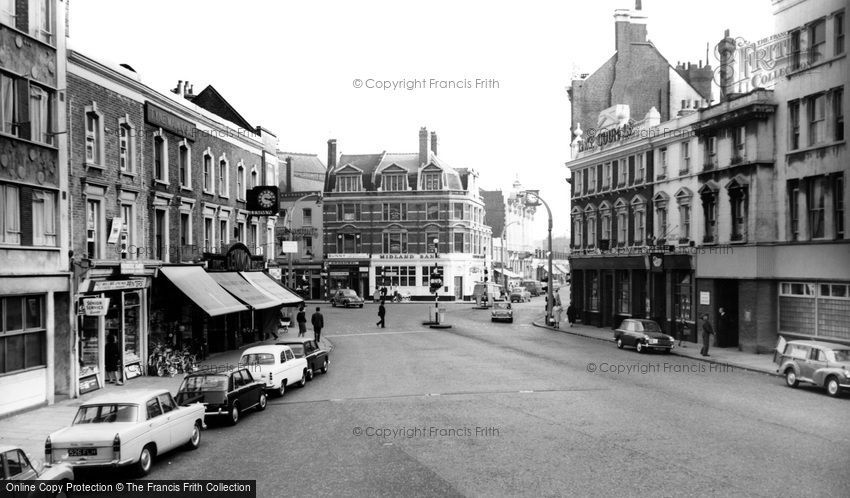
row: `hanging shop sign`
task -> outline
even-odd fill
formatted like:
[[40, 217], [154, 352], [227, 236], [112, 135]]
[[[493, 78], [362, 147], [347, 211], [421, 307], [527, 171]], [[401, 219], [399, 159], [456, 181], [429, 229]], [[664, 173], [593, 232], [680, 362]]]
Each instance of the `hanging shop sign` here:
[[106, 316], [109, 306], [110, 298], [87, 298], [82, 300], [82, 314], [88, 316]]
[[141, 289], [145, 288], [145, 280], [137, 279], [133, 279], [129, 280], [110, 280], [94, 281], [92, 292], [101, 292], [117, 290], [137, 289]]

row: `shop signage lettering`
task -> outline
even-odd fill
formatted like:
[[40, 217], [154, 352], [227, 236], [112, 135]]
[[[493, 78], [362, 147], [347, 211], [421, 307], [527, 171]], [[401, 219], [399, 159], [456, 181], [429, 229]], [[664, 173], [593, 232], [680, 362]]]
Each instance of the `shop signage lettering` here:
[[131, 274], [129, 275], [144, 273], [144, 264], [140, 262], [121, 262], [120, 265], [120, 272], [123, 274]]
[[380, 259], [397, 260], [422, 259], [437, 259], [437, 256], [433, 254], [380, 254], [376, 256]]
[[581, 152], [612, 143], [628, 139], [634, 135], [634, 123], [627, 123], [618, 127], [600, 131], [593, 134], [588, 133], [586, 137], [578, 143], [578, 151]]
[[349, 272], [343, 271], [331, 271], [330, 274], [330, 276], [340, 276], [345, 277], [349, 276]]
[[356, 259], [369, 260], [369, 255], [365, 253], [331, 253], [326, 255], [328, 259], [339, 259], [358, 260]]
[[79, 380], [79, 393], [84, 394], [96, 390], [100, 388], [98, 381], [97, 375], [90, 375], [85, 377], [84, 377]]
[[136, 289], [141, 289], [145, 288], [145, 281], [137, 279], [135, 280], [125, 280], [103, 281], [95, 281], [92, 292], [100, 292], [117, 290]]
[[82, 306], [83, 314], [87, 316], [105, 316], [109, 307], [110, 298], [88, 298], [82, 300]]
[[192, 140], [194, 140], [195, 134], [195, 125], [189, 121], [181, 118], [149, 102], [145, 102], [145, 117], [147, 122], [155, 126], [157, 126]]

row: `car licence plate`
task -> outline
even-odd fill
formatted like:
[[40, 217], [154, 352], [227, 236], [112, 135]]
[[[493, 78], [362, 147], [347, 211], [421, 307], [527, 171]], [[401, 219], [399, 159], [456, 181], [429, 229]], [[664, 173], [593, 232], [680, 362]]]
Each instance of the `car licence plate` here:
[[72, 448], [68, 450], [68, 457], [91, 456], [97, 456], [97, 448]]

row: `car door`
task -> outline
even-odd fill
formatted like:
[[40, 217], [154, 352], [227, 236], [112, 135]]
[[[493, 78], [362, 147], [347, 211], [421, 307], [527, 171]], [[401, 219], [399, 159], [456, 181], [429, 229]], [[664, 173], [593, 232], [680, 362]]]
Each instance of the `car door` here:
[[[20, 449], [13, 449], [5, 452], [2, 457], [3, 462], [0, 462], [0, 469], [5, 468], [5, 475], [8, 480], [33, 480], [38, 478], [38, 475], [26, 456]], [[1, 471], [0, 476], [4, 475]]]
[[147, 417], [148, 430], [147, 439], [155, 443], [157, 447], [157, 451], [161, 453], [165, 451], [171, 447], [171, 437], [169, 424], [157, 397], [156, 396], [148, 399], [145, 405]]
[[812, 360], [813, 348], [808, 346], [798, 345], [798, 349], [795, 353], [795, 357], [799, 358], [796, 362], [800, 372], [799, 376], [800, 380], [811, 381], [813, 372], [813, 362]]
[[194, 422], [189, 415], [189, 410], [185, 409], [180, 409], [170, 393], [165, 393], [158, 396], [158, 399], [163, 412], [163, 416], [165, 417], [170, 439], [170, 446], [174, 447], [180, 445], [183, 441], [187, 440], [191, 432], [191, 427]]
[[263, 393], [263, 389], [259, 386], [255, 384], [255, 380], [251, 374], [247, 369], [242, 369], [240, 372], [244, 384], [241, 388], [242, 393], [240, 397], [243, 401], [243, 406], [250, 406], [258, 403], [260, 395]]
[[305, 341], [303, 344], [304, 349], [305, 357], [308, 363], [308, 368], [309, 368], [316, 372], [320, 366], [319, 364], [318, 366], [317, 348], [314, 341]]
[[299, 372], [296, 372], [296, 364], [294, 355], [291, 350], [292, 349], [287, 348], [284, 352], [285, 358], [285, 362], [284, 366], [286, 370], [286, 375], [288, 380], [288, 384], [293, 384], [299, 380], [300, 380]]
[[251, 394], [248, 390], [244, 375], [242, 370], [237, 370], [232, 373], [233, 391], [234, 399], [238, 400], [240, 406], [244, 409], [249, 407], [256, 403], [256, 399], [251, 400]]
[[824, 376], [825, 370], [828, 366], [827, 357], [826, 352], [822, 349], [815, 346], [812, 350], [810, 357], [811, 361], [810, 366], [811, 369], [810, 378], [812, 382], [818, 385], [822, 385], [825, 380]]

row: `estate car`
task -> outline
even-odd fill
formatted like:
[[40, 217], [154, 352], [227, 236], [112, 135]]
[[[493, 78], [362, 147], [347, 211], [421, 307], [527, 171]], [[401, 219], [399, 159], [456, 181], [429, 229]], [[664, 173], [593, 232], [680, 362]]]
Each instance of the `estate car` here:
[[237, 425], [242, 412], [254, 408], [258, 411], [265, 410], [267, 403], [267, 397], [264, 383], [254, 379], [250, 372], [247, 368], [234, 368], [224, 371], [207, 370], [189, 374], [183, 380], [176, 396], [177, 403], [183, 406], [195, 403], [202, 403], [206, 408], [206, 415], [220, 416], [227, 417], [227, 421], [232, 425]]
[[850, 346], [819, 341], [797, 340], [785, 342], [783, 338], [779, 344], [774, 358], [778, 366], [777, 372], [785, 376], [786, 384], [790, 387], [796, 387], [801, 382], [825, 388], [827, 393], [834, 397], [839, 395], [841, 391], [850, 389]]

